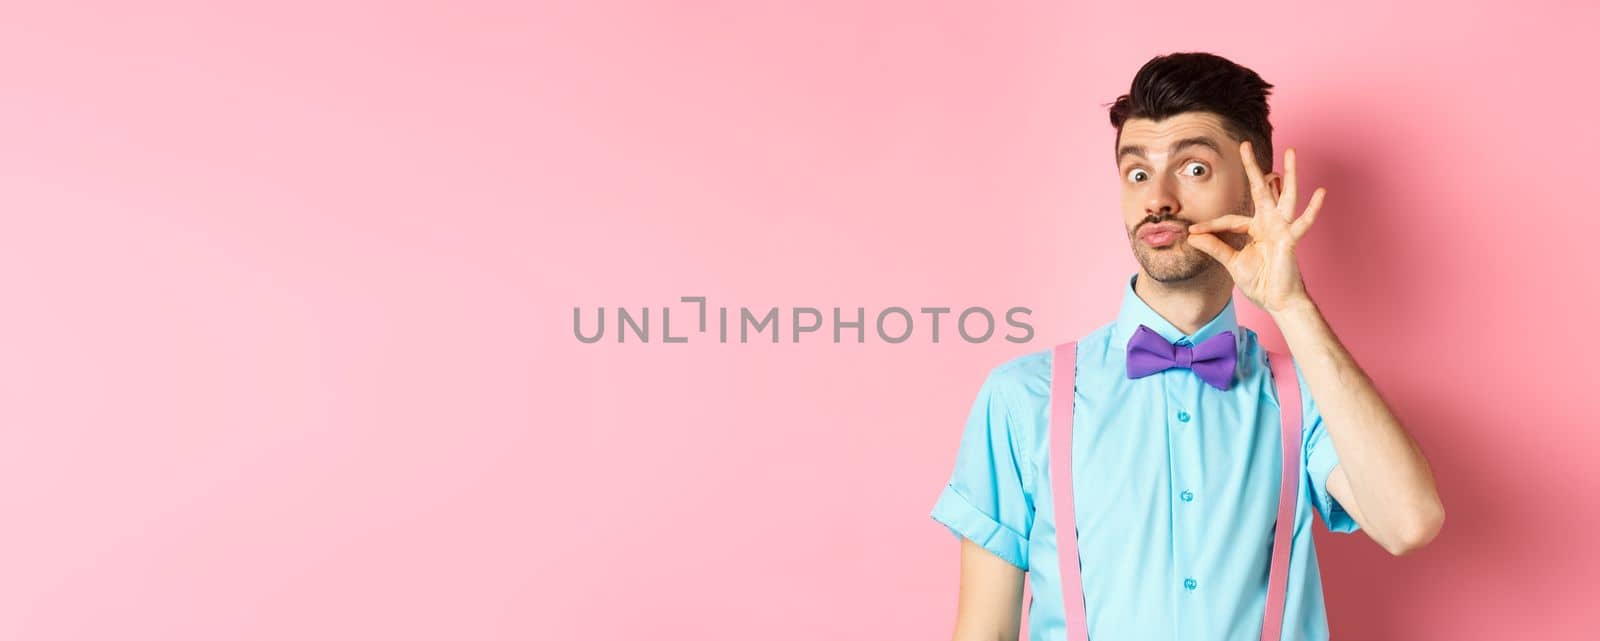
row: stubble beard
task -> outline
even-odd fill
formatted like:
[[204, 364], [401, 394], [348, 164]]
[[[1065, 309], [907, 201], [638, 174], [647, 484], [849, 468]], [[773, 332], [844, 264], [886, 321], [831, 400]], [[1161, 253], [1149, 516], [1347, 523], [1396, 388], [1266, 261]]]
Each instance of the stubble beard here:
[[[1204, 274], [1210, 270], [1223, 268], [1220, 262], [1204, 252], [1188, 244], [1186, 239], [1167, 247], [1153, 248], [1140, 241], [1135, 234], [1137, 229], [1147, 223], [1157, 223], [1171, 221], [1188, 227], [1193, 222], [1176, 216], [1165, 215], [1146, 217], [1129, 232], [1129, 240], [1137, 259], [1144, 271], [1155, 281], [1165, 283], [1183, 282]], [[1235, 249], [1242, 249], [1248, 241], [1248, 234], [1225, 232], [1216, 235]], [[1253, 209], [1250, 196], [1246, 194], [1245, 199], [1234, 208], [1233, 214], [1248, 215]]]

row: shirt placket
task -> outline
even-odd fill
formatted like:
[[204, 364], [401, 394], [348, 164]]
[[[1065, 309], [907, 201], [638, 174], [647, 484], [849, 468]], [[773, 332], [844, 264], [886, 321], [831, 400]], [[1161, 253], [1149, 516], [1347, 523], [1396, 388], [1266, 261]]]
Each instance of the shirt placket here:
[[[1206, 588], [1204, 576], [1198, 576], [1200, 535], [1205, 531], [1202, 506], [1207, 497], [1201, 483], [1203, 477], [1201, 428], [1196, 403], [1203, 380], [1188, 368], [1175, 368], [1164, 373], [1163, 386], [1167, 411], [1165, 417], [1169, 439], [1169, 474], [1168, 503], [1171, 507], [1173, 553], [1172, 566], [1175, 575], [1169, 578], [1176, 596], [1177, 611], [1175, 615], [1177, 639], [1186, 638], [1185, 632], [1201, 621], [1198, 611], [1202, 603], [1198, 591]], [[1187, 336], [1175, 342], [1179, 346], [1192, 347], [1193, 343]]]

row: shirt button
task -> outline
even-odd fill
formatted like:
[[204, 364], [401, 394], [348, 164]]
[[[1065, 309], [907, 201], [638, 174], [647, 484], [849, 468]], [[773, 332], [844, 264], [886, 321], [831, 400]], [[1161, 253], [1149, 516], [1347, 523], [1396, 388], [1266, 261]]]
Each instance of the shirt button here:
[[1185, 502], [1192, 502], [1194, 496], [1192, 492], [1188, 490], [1181, 491], [1180, 498]]
[[1190, 418], [1190, 414], [1188, 412], [1180, 410], [1177, 415], [1178, 420], [1185, 423], [1189, 422]]
[[1191, 578], [1185, 578], [1183, 584], [1186, 589], [1192, 591], [1197, 588], [1197, 581]]

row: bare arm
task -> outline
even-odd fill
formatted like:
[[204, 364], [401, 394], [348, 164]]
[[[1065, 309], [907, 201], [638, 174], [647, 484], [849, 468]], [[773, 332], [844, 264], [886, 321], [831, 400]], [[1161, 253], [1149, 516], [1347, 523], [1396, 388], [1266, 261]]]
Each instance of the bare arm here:
[[1373, 384], [1333, 333], [1309, 296], [1273, 314], [1324, 418], [1324, 424], [1341, 460], [1327, 478], [1328, 491], [1374, 541], [1394, 555], [1402, 555], [1426, 545], [1437, 535], [1445, 516], [1429, 464], [1416, 443], [1388, 407]]
[[969, 539], [961, 538], [960, 581], [957, 618], [952, 641], [1016, 641], [1020, 633], [1024, 571], [995, 555]]

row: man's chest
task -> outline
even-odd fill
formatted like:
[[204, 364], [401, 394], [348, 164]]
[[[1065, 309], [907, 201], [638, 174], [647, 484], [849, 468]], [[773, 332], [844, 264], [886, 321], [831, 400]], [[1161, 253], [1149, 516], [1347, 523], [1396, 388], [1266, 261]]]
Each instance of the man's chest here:
[[1074, 416], [1072, 473], [1078, 526], [1082, 543], [1143, 540], [1155, 546], [1164, 544], [1203, 546], [1219, 537], [1268, 537], [1276, 516], [1281, 470], [1281, 427], [1275, 401], [1261, 395], [1260, 381], [1247, 381], [1227, 393], [1203, 389], [1186, 379], [1172, 376], [1175, 380], [1120, 381], [1113, 385], [1080, 387]]

